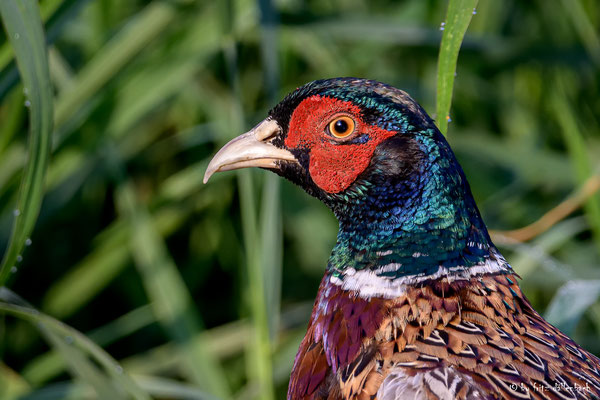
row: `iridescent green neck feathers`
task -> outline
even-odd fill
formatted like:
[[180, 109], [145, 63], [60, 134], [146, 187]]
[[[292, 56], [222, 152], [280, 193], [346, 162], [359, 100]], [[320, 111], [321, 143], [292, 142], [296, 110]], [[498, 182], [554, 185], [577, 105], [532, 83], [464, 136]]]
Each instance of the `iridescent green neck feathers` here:
[[[334, 280], [356, 280], [352, 285], [366, 286], [377, 276], [381, 281], [377, 285], [388, 284], [393, 281], [415, 283], [447, 276], [451, 279], [467, 278], [476, 274], [510, 271], [510, 267], [492, 243], [475, 203], [463, 172], [448, 144], [432, 122], [419, 132], [400, 114], [386, 109], [385, 118], [376, 122], [382, 125], [401, 127], [403, 132], [379, 146], [368, 169], [345, 194], [328, 200], [339, 221], [338, 238], [327, 267]], [[400, 121], [392, 124], [388, 120], [396, 116]]]

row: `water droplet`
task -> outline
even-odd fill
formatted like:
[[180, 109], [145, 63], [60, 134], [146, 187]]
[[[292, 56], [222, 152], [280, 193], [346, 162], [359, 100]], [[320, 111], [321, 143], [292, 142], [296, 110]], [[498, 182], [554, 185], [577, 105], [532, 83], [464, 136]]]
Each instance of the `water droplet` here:
[[122, 374], [123, 372], [123, 367], [119, 365], [117, 365], [116, 367], [115, 365], [115, 370], [117, 374]]
[[29, 108], [31, 106], [31, 102], [28, 100], [27, 99], [24, 103], [25, 107]]
[[13, 209], [13, 215], [16, 217], [18, 217], [21, 213], [19, 209], [15, 209], [14, 211]]
[[457, 77], [457, 72], [455, 72], [454, 75], [454, 77]]
[[74, 340], [72, 336], [65, 336], [65, 338], [64, 339], [67, 344], [71, 344], [75, 341]]
[[477, 14], [476, 8], [473, 8], [472, 14], [474, 15]]
[[452, 122], [452, 120], [450, 116], [448, 115], [446, 118], [448, 123]]
[[12, 272], [13, 274], [17, 272], [17, 270], [18, 270], [16, 266], [12, 266], [10, 270], [11, 274]]
[[32, 244], [32, 240], [29, 238], [28, 237], [25, 241], [25, 245], [28, 246], [30, 246]]
[[443, 31], [445, 28], [445, 22], [442, 22], [440, 27], [440, 31]]
[[14, 35], [14, 39], [18, 40], [20, 38], [20, 34], [19, 33], [15, 33]]
[[23, 93], [24, 95], [28, 95], [29, 89], [27, 87], [23, 87]]
[[23, 258], [21, 255], [18, 255], [16, 259], [17, 262], [22, 262]]

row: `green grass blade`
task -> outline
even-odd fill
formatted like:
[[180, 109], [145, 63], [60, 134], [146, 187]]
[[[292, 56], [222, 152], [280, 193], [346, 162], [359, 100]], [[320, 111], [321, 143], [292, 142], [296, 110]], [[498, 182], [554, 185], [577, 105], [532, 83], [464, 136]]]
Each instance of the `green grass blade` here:
[[46, 330], [44, 325], [40, 325], [40, 330], [50, 345], [59, 352], [68, 365], [71, 374], [85, 382], [93, 388], [99, 398], [126, 399], [125, 395], [116, 388], [107, 376], [96, 366], [87, 359], [86, 355], [70, 344], [71, 339], [70, 336], [65, 337], [61, 337], [50, 330]]
[[49, 63], [51, 78], [58, 92], [68, 89], [72, 83], [73, 72], [69, 64], [56, 47], [49, 47]]
[[15, 220], [9, 243], [0, 267], [0, 287], [4, 284], [24, 247], [34, 227], [41, 205], [44, 189], [44, 178], [49, 158], [53, 125], [53, 113], [52, 90], [49, 75], [47, 55], [43, 30], [37, 3], [32, 0], [1, 0], [0, 5], [0, 13], [8, 36], [16, 56], [16, 60], [21, 76], [26, 97], [26, 104], [30, 109], [29, 159], [24, 172], [16, 208], [14, 212]]
[[0, 361], [0, 398], [10, 400], [20, 398], [25, 393], [30, 392], [30, 385], [23, 377]]
[[101, 245], [66, 273], [64, 277], [57, 281], [48, 289], [44, 303], [43, 309], [47, 312], [60, 318], [68, 317], [83, 306], [119, 274], [126, 266], [130, 258], [129, 250], [123, 246], [117, 246], [111, 243]]
[[[132, 378], [136, 384], [151, 396], [161, 399], [204, 400], [217, 400], [219, 399], [192, 386], [172, 379], [146, 375], [133, 375]], [[78, 382], [61, 382], [46, 386], [42, 388], [18, 398], [22, 400], [78, 400], [90, 398], [91, 394], [87, 387]]]
[[70, 88], [58, 96], [55, 116], [57, 128], [67, 122], [75, 113], [86, 102], [112, 78], [148, 44], [170, 25], [177, 14], [175, 6], [169, 2], [155, 1], [150, 4], [128, 23], [78, 74]]
[[181, 352], [184, 363], [184, 370], [197, 385], [215, 395], [226, 398], [229, 390], [220, 364], [211, 356], [204, 343], [192, 340], [196, 333], [202, 330], [202, 325], [193, 308], [193, 301], [186, 286], [159, 233], [155, 228], [148, 213], [139, 202], [134, 188], [131, 183], [123, 183], [117, 192], [116, 200], [117, 206], [122, 215], [129, 219], [131, 226], [130, 245], [136, 265], [140, 273], [156, 317], [177, 344], [177, 351]]
[[[232, 357], [241, 353], [249, 344], [253, 340], [252, 335], [252, 326], [246, 321], [239, 321], [238, 321], [200, 332], [195, 336], [194, 341], [208, 343], [207, 347], [212, 354], [213, 357], [223, 359]], [[182, 364], [184, 355], [180, 352], [176, 351], [176, 343], [170, 342], [153, 348], [141, 353], [136, 354], [123, 360], [123, 365], [130, 371], [141, 374], [152, 374], [159, 373], [166, 370], [171, 370]]]
[[544, 316], [548, 321], [566, 334], [571, 335], [584, 312], [600, 298], [600, 281], [596, 280], [573, 280], [568, 282], [559, 289], [550, 303]]
[[[516, 253], [512, 256], [511, 263], [522, 278], [526, 279], [534, 273], [537, 268], [551, 264], [548, 260], [552, 254], [563, 246], [574, 237], [587, 229], [587, 225], [582, 217], [575, 217], [558, 223], [550, 230], [533, 239], [530, 243], [525, 243], [515, 244], [513, 248]], [[574, 279], [567, 270], [559, 270], [561, 274], [561, 278], [570, 279]]]
[[600, 40], [597, 31], [588, 14], [582, 4], [581, 0], [562, 0], [561, 2], [566, 15], [570, 18], [574, 29], [578, 34], [586, 49], [590, 58], [594, 61], [597, 66], [600, 66]]
[[93, 396], [93, 391], [83, 382], [61, 382], [51, 384], [30, 392], [20, 397], [19, 400], [79, 400], [91, 397]]
[[269, 319], [267, 312], [264, 270], [262, 264], [262, 249], [257, 227], [254, 197], [255, 193], [251, 170], [240, 170], [238, 174], [238, 183], [240, 194], [240, 203], [246, 261], [246, 266], [248, 270], [248, 284], [250, 300], [250, 306], [254, 330], [253, 335], [253, 345], [247, 347], [253, 363], [250, 367], [249, 375], [256, 380], [260, 386], [261, 399], [274, 399], [272, 376], [271, 343], [269, 337]]
[[[18, 90], [14, 90], [6, 99], [6, 107], [0, 110], [0, 119], [4, 121], [0, 126], [0, 154], [3, 154], [11, 141], [20, 129], [24, 115], [24, 109], [23, 105], [24, 101], [23, 95]], [[2, 184], [0, 180], [0, 188]]]
[[[150, 306], [146, 305], [136, 309], [87, 334], [88, 337], [100, 346], [105, 346], [115, 341], [131, 334], [138, 330], [155, 322], [154, 316], [150, 309]], [[23, 377], [33, 385], [38, 386], [62, 373], [64, 369], [65, 364], [59, 353], [55, 351], [50, 351], [38, 357], [30, 362], [22, 371]]]
[[147, 67], [133, 73], [133, 77], [129, 79], [119, 88], [114, 115], [112, 116], [107, 128], [110, 135], [119, 136], [124, 136], [129, 133], [133, 124], [189, 84], [195, 74], [207, 63], [207, 59], [219, 50], [220, 39], [217, 33], [217, 18], [212, 17], [213, 7], [207, 7], [201, 17], [197, 18], [189, 28], [180, 33], [188, 40], [181, 40], [173, 45], [167, 56], [163, 56], [159, 59], [154, 61], [151, 69]]
[[[261, 219], [260, 223], [262, 247], [262, 259], [263, 279], [265, 283], [266, 310], [270, 337], [273, 341], [278, 328], [280, 309], [282, 265], [283, 250], [280, 193], [280, 178], [273, 173], [266, 173], [262, 190]], [[276, 12], [270, 0], [259, 0], [258, 4], [261, 14], [261, 49], [263, 61], [264, 76], [270, 103], [275, 105], [278, 101], [279, 72], [277, 55], [278, 51], [278, 29]]]
[[[47, 21], [50, 16], [56, 11], [61, 4], [62, 4], [63, 0], [49, 0], [41, 2], [39, 14], [40, 14], [43, 21]], [[10, 45], [6, 43], [0, 47], [0, 70], [4, 69], [13, 58], [14, 54]]]
[[[52, 315], [62, 318], [70, 316], [82, 307], [95, 296], [127, 266], [131, 259], [131, 251], [121, 244], [131, 235], [131, 230], [125, 218], [121, 218], [99, 233], [95, 240], [97, 244], [89, 254], [49, 288], [45, 297], [43, 309]], [[154, 228], [163, 237], [167, 237], [181, 225], [189, 214], [190, 210], [177, 202], [178, 206], [166, 206], [156, 209], [152, 215]], [[188, 183], [185, 189], [169, 200], [175, 202], [190, 195], [200, 182], [206, 167], [207, 162], [202, 162], [193, 169], [192, 186]], [[165, 189], [176, 181], [180, 181], [185, 177], [190, 182], [189, 172], [185, 170], [174, 175], [165, 181]], [[202, 199], [209, 201], [217, 201], [206, 196]]]
[[[253, 327], [253, 344], [247, 348], [249, 360], [247, 364], [248, 376], [257, 389], [261, 399], [271, 400], [275, 398], [273, 381], [272, 352], [269, 329], [269, 319], [265, 285], [266, 281], [263, 263], [264, 238], [259, 227], [256, 211], [255, 197], [257, 189], [253, 177], [253, 171], [240, 169], [237, 173], [237, 183], [239, 192], [241, 217], [246, 266], [248, 273], [248, 293], [250, 304], [250, 310]], [[245, 117], [240, 99], [242, 99], [236, 43], [231, 40], [224, 49], [229, 75], [229, 81], [233, 89], [234, 98], [231, 105], [235, 116], [232, 120], [230, 127], [235, 132], [229, 132], [228, 135], [242, 134], [245, 123]], [[228, 18], [232, 15], [224, 2], [223, 12]], [[232, 25], [233, 21], [226, 19]]]
[[[49, 0], [40, 2], [39, 8], [46, 34], [46, 42], [49, 47], [55, 41], [59, 33], [68, 22], [73, 20], [72, 16], [77, 13], [77, 10], [89, 0]], [[8, 41], [5, 41], [0, 48], [0, 99], [3, 99], [10, 90], [15, 87], [20, 80], [16, 63], [14, 63], [13, 50]]]
[[[65, 357], [65, 361], [69, 364], [74, 374], [80, 374], [85, 381], [95, 387], [98, 395], [104, 394], [109, 395], [113, 398], [124, 398], [120, 391], [115, 390], [118, 388], [134, 399], [149, 399], [149, 396], [138, 387], [123, 369], [112, 357], [96, 344], [80, 332], [51, 317], [25, 305], [12, 304], [16, 295], [4, 288], [0, 293], [0, 313], [7, 314], [28, 321], [38, 328], [54, 347]], [[90, 356], [102, 368], [104, 372], [100, 370], [86, 358]]]
[[443, 32], [438, 61], [437, 84], [437, 101], [436, 105], [437, 123], [438, 127], [445, 136], [447, 132], [457, 61], [463, 39], [479, 0], [450, 0], [449, 3], [445, 22], [443, 26]]
[[145, 390], [157, 398], [179, 399], [210, 400], [219, 400], [219, 398], [197, 389], [191, 385], [182, 383], [175, 380], [152, 376], [135, 376], [134, 378], [139, 385]]
[[[574, 109], [568, 101], [566, 88], [569, 87], [570, 81], [557, 74], [555, 81], [556, 87], [550, 96], [549, 103], [560, 127], [570, 160], [576, 175], [577, 182], [581, 184], [594, 174], [594, 169], [588, 153], [588, 145], [581, 131], [577, 122], [577, 117]], [[600, 194], [597, 193], [586, 202], [584, 207], [597, 247], [600, 252]]]

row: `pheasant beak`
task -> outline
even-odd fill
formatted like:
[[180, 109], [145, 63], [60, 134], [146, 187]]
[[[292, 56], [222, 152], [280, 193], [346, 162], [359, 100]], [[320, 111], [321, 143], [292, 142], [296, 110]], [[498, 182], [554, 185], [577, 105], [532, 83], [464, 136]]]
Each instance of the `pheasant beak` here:
[[209, 164], [204, 176], [203, 182], [206, 183], [215, 172], [219, 172], [251, 167], [258, 167], [272, 169], [277, 169], [280, 161], [287, 161], [298, 162], [291, 152], [277, 147], [271, 143], [272, 139], [281, 132], [281, 128], [277, 122], [268, 117], [248, 132], [233, 139], [218, 151]]

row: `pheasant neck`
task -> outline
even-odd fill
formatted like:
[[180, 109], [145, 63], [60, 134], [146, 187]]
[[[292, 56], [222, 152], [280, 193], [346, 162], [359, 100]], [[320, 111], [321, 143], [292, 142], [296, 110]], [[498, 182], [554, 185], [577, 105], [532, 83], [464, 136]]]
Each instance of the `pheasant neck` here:
[[[445, 277], [452, 279], [467, 278], [478, 273], [494, 273], [511, 269], [495, 248], [478, 211], [461, 168], [444, 140], [433, 145], [424, 140], [420, 146], [432, 146], [423, 151], [428, 159], [422, 161], [410, 177], [392, 177], [374, 173], [361, 184], [354, 199], [334, 209], [339, 221], [339, 229], [337, 241], [329, 261], [328, 267], [332, 282], [378, 295], [386, 291], [381, 287], [393, 286], [392, 295], [400, 290], [402, 285], [419, 283], [429, 279]], [[374, 286], [370, 291], [365, 287]]]

